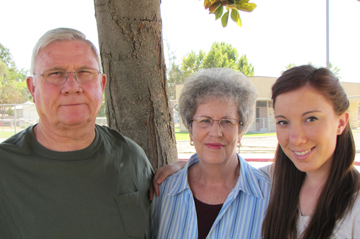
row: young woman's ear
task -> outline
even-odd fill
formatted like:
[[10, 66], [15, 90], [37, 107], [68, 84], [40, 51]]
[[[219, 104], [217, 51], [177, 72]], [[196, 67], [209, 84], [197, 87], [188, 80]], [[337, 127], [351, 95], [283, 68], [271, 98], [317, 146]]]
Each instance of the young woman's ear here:
[[345, 128], [348, 123], [349, 117], [349, 112], [345, 111], [347, 112], [344, 112], [341, 116], [340, 114], [339, 121], [337, 132], [338, 135], [341, 135]]

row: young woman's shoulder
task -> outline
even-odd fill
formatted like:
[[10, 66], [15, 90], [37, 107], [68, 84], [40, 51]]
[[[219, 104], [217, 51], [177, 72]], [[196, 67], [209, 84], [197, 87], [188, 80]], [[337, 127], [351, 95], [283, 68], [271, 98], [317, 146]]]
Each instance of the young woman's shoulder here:
[[357, 225], [360, 225], [360, 174], [357, 170], [353, 172], [354, 178], [358, 183], [357, 185], [357, 189], [354, 196], [356, 197], [353, 205], [351, 209], [346, 215], [344, 219], [337, 223], [334, 229], [334, 234], [332, 238], [360, 238], [360, 227]]
[[267, 165], [259, 168], [259, 170], [263, 173], [271, 180], [272, 180], [274, 168], [274, 164], [273, 163], [268, 165]]
[[[338, 238], [345, 238], [341, 236], [346, 236], [346, 238], [356, 238], [360, 238], [360, 226], [359, 228], [360, 222], [360, 190], [358, 190], [356, 194], [356, 199], [352, 208], [347, 215], [344, 220], [342, 225], [339, 226], [339, 231], [334, 235]], [[346, 234], [341, 234], [341, 233], [345, 233]]]

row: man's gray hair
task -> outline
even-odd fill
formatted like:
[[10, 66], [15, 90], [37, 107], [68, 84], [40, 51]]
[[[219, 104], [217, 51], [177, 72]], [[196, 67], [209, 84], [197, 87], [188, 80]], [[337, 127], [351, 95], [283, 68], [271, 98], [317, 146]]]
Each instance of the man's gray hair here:
[[248, 130], [253, 122], [255, 114], [255, 108], [257, 96], [255, 87], [251, 81], [240, 72], [229, 68], [211, 68], [200, 70], [189, 77], [186, 80], [179, 99], [180, 115], [184, 124], [189, 131], [192, 132], [191, 125], [193, 117], [196, 112], [199, 105], [213, 99], [218, 99], [227, 102], [233, 100], [237, 107], [237, 111], [239, 118], [243, 125], [239, 127], [239, 134], [245, 134]]
[[[42, 49], [49, 45], [51, 43], [57, 41], [63, 41], [80, 40], [86, 42], [90, 47], [92, 51], [96, 57], [97, 63], [98, 61], [99, 70], [101, 70], [100, 59], [99, 53], [97, 49], [93, 43], [91, 41], [87, 40], [85, 34], [75, 29], [67, 28], [55, 28], [57, 29], [50, 30], [45, 33], [38, 41], [35, 46], [32, 53], [31, 62], [30, 74], [33, 75], [35, 70], [35, 61], [36, 57], [40, 51]], [[35, 78], [33, 78], [34, 83], [35, 85]]]

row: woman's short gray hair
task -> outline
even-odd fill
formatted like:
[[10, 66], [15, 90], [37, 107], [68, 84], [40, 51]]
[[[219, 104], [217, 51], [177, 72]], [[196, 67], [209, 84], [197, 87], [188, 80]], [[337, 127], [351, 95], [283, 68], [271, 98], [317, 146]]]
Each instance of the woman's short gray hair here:
[[255, 87], [251, 81], [240, 72], [229, 68], [209, 68], [200, 70], [189, 77], [186, 80], [179, 99], [180, 114], [183, 122], [187, 129], [191, 132], [191, 124], [193, 117], [196, 112], [199, 105], [211, 99], [217, 99], [226, 101], [233, 100], [237, 107], [237, 112], [243, 125], [239, 129], [239, 134], [243, 134], [247, 132], [254, 120], [255, 110], [257, 95]]
[[36, 57], [40, 51], [42, 49], [49, 45], [51, 43], [55, 41], [63, 41], [80, 40], [85, 42], [89, 45], [95, 56], [99, 66], [99, 70], [101, 70], [100, 59], [99, 53], [97, 49], [93, 43], [91, 41], [87, 40], [85, 34], [77, 30], [69, 28], [55, 28], [57, 29], [50, 30], [45, 33], [38, 41], [35, 46], [32, 53], [31, 62], [30, 74], [33, 75], [35, 70], [35, 61]]

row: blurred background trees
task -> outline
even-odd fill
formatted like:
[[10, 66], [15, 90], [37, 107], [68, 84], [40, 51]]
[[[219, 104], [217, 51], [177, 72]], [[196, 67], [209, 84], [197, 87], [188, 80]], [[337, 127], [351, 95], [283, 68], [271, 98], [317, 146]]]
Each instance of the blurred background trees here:
[[[8, 48], [7, 48], [0, 43], [0, 104], [7, 104], [24, 103], [32, 98], [27, 89], [26, 80], [26, 76], [27, 72], [23, 69], [20, 70], [16, 68], [15, 62], [14, 62], [11, 54]], [[10, 112], [4, 112], [8, 109], [5, 107], [0, 107], [0, 115], [7, 113], [12, 113]]]
[[254, 70], [254, 66], [250, 64], [245, 54], [240, 56], [236, 48], [231, 46], [233, 45], [222, 42], [214, 42], [208, 52], [201, 50], [198, 52], [192, 51], [182, 58], [182, 62], [180, 64], [176, 64], [176, 58], [170, 51], [168, 58], [169, 59], [167, 72], [168, 80], [168, 84], [170, 99], [175, 99], [175, 88], [176, 84], [183, 84], [188, 76], [189, 76], [198, 70], [202, 68], [214, 68], [225, 67], [240, 71], [247, 76], [253, 76], [255, 71]]

